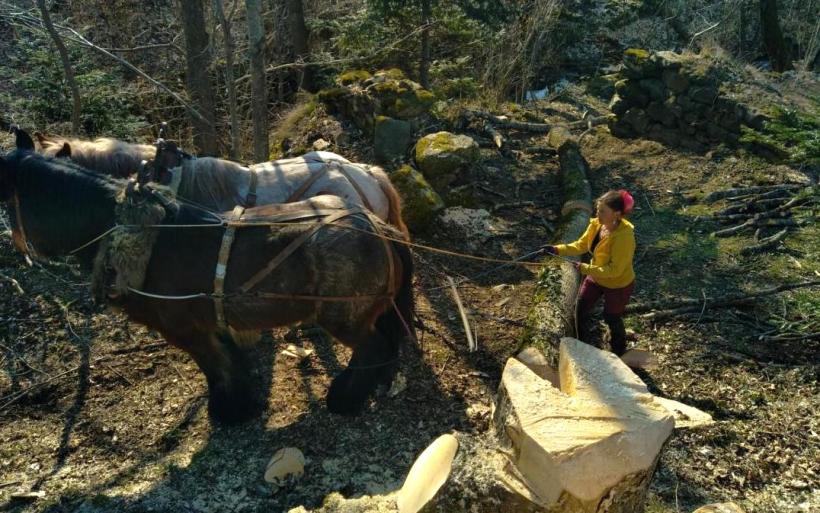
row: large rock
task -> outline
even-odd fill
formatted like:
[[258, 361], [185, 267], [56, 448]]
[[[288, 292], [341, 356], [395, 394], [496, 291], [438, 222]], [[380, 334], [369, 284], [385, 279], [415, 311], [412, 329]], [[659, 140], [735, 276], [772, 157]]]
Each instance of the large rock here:
[[409, 122], [384, 116], [377, 116], [375, 120], [374, 135], [374, 155], [377, 160], [382, 163], [387, 163], [394, 160], [404, 158], [406, 153], [412, 142], [413, 130], [412, 126]]
[[402, 218], [412, 231], [423, 231], [445, 206], [444, 202], [421, 173], [409, 166], [405, 165], [390, 175], [391, 180], [401, 196], [403, 205], [402, 210]]
[[559, 357], [559, 389], [541, 378], [516, 359], [508, 360], [503, 373], [494, 414], [494, 423], [500, 435], [511, 447], [509, 458], [520, 485], [543, 510], [549, 512], [580, 512], [635, 513], [643, 511], [646, 491], [662, 448], [674, 428], [674, 420], [666, 410], [656, 403], [641, 380], [615, 355], [571, 338], [562, 338]]
[[437, 190], [443, 190], [455, 180], [461, 171], [475, 164], [480, 159], [479, 146], [473, 139], [465, 135], [459, 135], [444, 131], [427, 135], [418, 141], [415, 148], [415, 159], [418, 166], [424, 175]]

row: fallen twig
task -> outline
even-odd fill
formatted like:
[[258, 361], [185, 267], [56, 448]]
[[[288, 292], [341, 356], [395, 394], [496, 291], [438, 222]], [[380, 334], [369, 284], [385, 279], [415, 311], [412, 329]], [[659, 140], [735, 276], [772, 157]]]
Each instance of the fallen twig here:
[[[820, 280], [790, 284], [786, 284], [749, 294], [741, 295], [732, 295], [713, 298], [706, 298], [709, 307], [713, 307], [734, 306], [738, 301], [745, 300], [752, 300], [757, 298], [775, 294], [786, 291], [801, 288], [812, 287], [820, 285]], [[688, 298], [676, 301], [662, 301], [631, 305], [627, 307], [626, 314], [635, 314], [647, 312], [656, 313], [659, 311], [668, 311], [686, 308], [690, 311], [699, 307], [704, 298]]]
[[447, 276], [451, 291], [464, 327], [468, 343], [469, 352], [474, 352], [477, 348], [470, 325], [467, 318], [467, 315], [456, 287], [454, 280], [449, 276]]
[[4, 274], [0, 273], [0, 279], [2, 279], [9, 282], [17, 292], [21, 295], [25, 295], [25, 292], [17, 280]]
[[712, 192], [703, 199], [703, 203], [712, 203], [721, 199], [729, 198], [736, 199], [745, 194], [754, 194], [764, 192], [799, 189], [809, 186], [802, 184], [777, 184], [779, 185], [755, 186], [729, 189]]
[[788, 227], [784, 228], [784, 229], [772, 236], [767, 238], [761, 239], [758, 244], [746, 247], [741, 250], [741, 254], [747, 255], [773, 247], [783, 240], [789, 231]]

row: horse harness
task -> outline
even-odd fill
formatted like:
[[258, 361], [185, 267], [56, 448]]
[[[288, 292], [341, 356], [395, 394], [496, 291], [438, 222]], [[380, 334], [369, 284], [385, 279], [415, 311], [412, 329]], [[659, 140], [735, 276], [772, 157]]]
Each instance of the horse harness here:
[[[335, 209], [312, 209], [261, 218], [257, 221], [243, 219], [246, 208], [238, 205], [226, 219], [226, 227], [221, 243], [214, 275], [212, 299], [217, 327], [223, 330], [228, 328], [224, 310], [224, 281], [226, 277], [231, 248], [235, 238], [236, 228], [244, 226], [268, 225], [321, 217], [321, 221], [315, 223], [292, 241], [263, 268], [238, 287], [239, 294], [249, 294], [254, 287], [271, 273], [321, 229], [349, 216], [364, 215], [383, 244], [388, 262], [388, 279], [385, 297], [391, 298], [396, 294], [394, 257], [388, 241], [368, 211], [357, 208], [339, 210]], [[256, 296], [273, 299], [309, 300], [319, 302], [340, 302], [360, 300], [366, 298], [371, 300], [373, 296], [319, 296], [298, 294], [270, 293], [260, 292]]]
[[19, 196], [15, 190], [13, 198], [13, 203], [15, 211], [15, 216], [17, 228], [21, 242], [22, 247], [20, 248], [26, 258], [37, 257], [37, 253], [34, 247], [28, 241], [22, 217]]
[[[285, 203], [289, 203], [299, 201], [310, 187], [331, 170], [335, 170], [342, 174], [352, 186], [360, 198], [365, 208], [372, 212], [373, 210], [372, 206], [361, 188], [345, 168], [338, 161], [330, 161], [325, 163], [319, 170], [314, 173], [285, 200]], [[253, 176], [252, 174], [252, 186], [254, 185]]]

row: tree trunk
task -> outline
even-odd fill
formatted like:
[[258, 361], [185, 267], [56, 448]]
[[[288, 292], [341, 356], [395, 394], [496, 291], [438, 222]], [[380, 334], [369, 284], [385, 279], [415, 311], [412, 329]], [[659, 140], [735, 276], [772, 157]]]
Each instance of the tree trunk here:
[[222, 28], [224, 43], [225, 71], [228, 97], [228, 104], [230, 119], [231, 142], [229, 154], [232, 159], [238, 160], [241, 141], [240, 140], [240, 132], [237, 103], [236, 89], [234, 77], [234, 55], [235, 49], [234, 42], [231, 31], [231, 25], [225, 16], [223, 4], [223, 0], [213, 0], [213, 4], [214, 12]]
[[75, 79], [74, 71], [69, 58], [67, 50], [58, 33], [54, 27], [45, 4], [45, 0], [37, 0], [37, 5], [41, 12], [44, 25], [51, 36], [58, 51], [62, 62], [66, 81], [72, 92], [73, 102], [72, 115], [71, 119], [72, 125], [72, 135], [77, 136], [79, 132], [81, 109], [82, 102], [79, 89]]
[[422, 12], [422, 22], [424, 27], [421, 33], [421, 51], [419, 69], [419, 81], [422, 87], [430, 89], [429, 78], [430, 48], [430, 26], [431, 9], [430, 0], [422, 0], [421, 4]]
[[[294, 49], [295, 57], [297, 61], [308, 61], [309, 57], [309, 48], [308, 44], [309, 32], [305, 24], [303, 4], [302, 0], [287, 0], [288, 19], [291, 38]], [[300, 86], [304, 89], [311, 92], [315, 92], [315, 88], [311, 69], [308, 65], [301, 68]]]
[[246, 0], [246, 4], [249, 45], [249, 56], [251, 76], [251, 104], [253, 127], [253, 146], [254, 158], [256, 162], [267, 161], [269, 156], [268, 137], [267, 93], [265, 67], [265, 41], [261, 13], [261, 0]]
[[770, 59], [773, 71], [782, 72], [792, 68], [790, 52], [783, 37], [778, 16], [777, 0], [760, 0], [761, 27], [764, 46], [766, 52]]
[[189, 113], [189, 118], [194, 130], [194, 143], [199, 153], [205, 155], [215, 155], [219, 154], [215, 125], [215, 103], [212, 83], [209, 74], [211, 59], [209, 36], [206, 30], [204, 17], [202, 0], [181, 0], [180, 5], [186, 48], [186, 86], [193, 103], [203, 118]]

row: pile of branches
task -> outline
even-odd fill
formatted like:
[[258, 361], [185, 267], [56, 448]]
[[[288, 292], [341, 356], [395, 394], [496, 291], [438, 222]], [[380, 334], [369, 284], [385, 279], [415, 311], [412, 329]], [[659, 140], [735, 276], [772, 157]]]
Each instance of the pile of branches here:
[[[784, 239], [792, 228], [809, 224], [814, 221], [815, 210], [820, 203], [817, 186], [809, 184], [779, 184], [775, 185], [735, 188], [713, 192], [704, 198], [704, 203], [710, 204], [720, 200], [725, 200], [729, 203], [725, 208], [710, 216], [698, 218], [735, 226], [714, 231], [711, 235], [715, 237], [725, 237], [754, 230], [755, 244], [741, 250], [745, 255], [775, 247]], [[766, 231], [779, 230], [772, 234], [766, 235]]]

